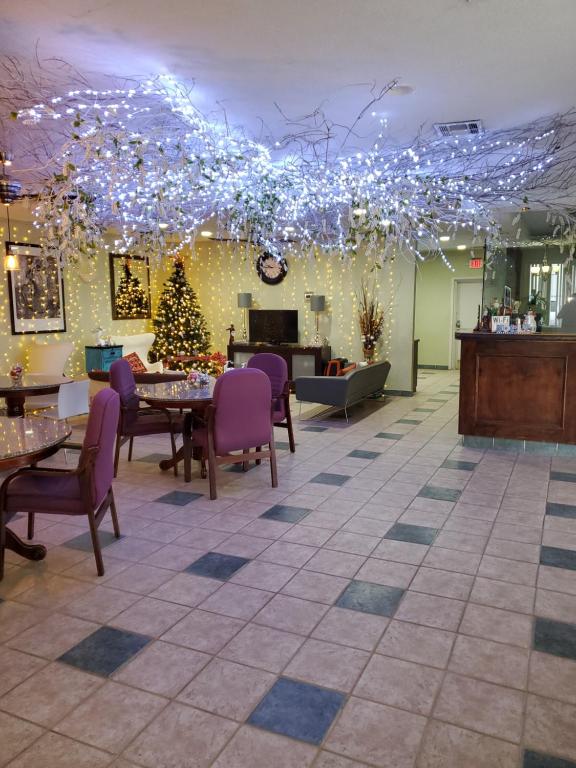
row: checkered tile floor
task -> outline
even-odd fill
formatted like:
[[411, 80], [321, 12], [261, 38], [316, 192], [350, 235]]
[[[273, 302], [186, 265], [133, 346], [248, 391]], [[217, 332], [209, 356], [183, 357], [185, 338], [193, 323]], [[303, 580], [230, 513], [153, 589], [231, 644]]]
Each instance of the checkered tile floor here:
[[[462, 448], [456, 432], [457, 380], [451, 372], [423, 372], [417, 397], [396, 399], [349, 425], [296, 421], [298, 450], [294, 456], [279, 442], [279, 489], [270, 489], [267, 464], [242, 472], [219, 471], [219, 500], [212, 502], [198, 473], [190, 484], [158, 469], [158, 461], [169, 453], [165, 438], [137, 439], [134, 462], [123, 460], [115, 489], [123, 538], [115, 541], [109, 519], [101, 527], [106, 576], [97, 579], [86, 522], [57, 515], [37, 518], [37, 540], [50, 548], [44, 563], [27, 563], [9, 553], [6, 577], [0, 585], [0, 766], [14, 768], [361, 768], [575, 768], [576, 755], [576, 459]], [[25, 519], [12, 523], [24, 535]]]

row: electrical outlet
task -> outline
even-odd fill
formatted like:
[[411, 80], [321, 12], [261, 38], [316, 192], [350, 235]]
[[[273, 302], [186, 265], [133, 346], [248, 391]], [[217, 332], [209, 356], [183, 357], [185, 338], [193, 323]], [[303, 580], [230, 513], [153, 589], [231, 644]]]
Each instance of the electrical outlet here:
[[305, 292], [304, 297], [305, 295], [305, 300], [309, 300], [313, 294], [313, 292]]

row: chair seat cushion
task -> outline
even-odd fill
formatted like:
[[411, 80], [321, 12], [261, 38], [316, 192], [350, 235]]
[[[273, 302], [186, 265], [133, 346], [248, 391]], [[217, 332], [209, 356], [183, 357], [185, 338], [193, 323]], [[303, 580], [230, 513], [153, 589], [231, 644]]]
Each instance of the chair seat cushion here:
[[80, 488], [77, 476], [67, 472], [44, 476], [24, 473], [13, 480], [9, 485], [6, 505], [8, 514], [20, 512], [41, 512], [57, 514], [86, 514], [80, 495]]
[[[170, 423], [166, 415], [160, 412], [156, 412], [147, 414], [144, 409], [138, 413], [137, 419], [132, 423], [125, 422], [125, 428], [123, 432], [124, 436], [141, 436], [155, 434], [165, 434], [170, 432]], [[181, 433], [183, 426], [183, 416], [177, 413], [171, 414], [172, 428], [175, 433]]]

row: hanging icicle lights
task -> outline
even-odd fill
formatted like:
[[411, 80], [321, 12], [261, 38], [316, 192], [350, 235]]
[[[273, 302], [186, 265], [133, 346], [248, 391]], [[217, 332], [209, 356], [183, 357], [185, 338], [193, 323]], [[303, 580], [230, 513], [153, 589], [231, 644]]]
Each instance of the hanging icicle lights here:
[[106, 228], [116, 231], [115, 252], [173, 253], [192, 241], [205, 220], [215, 215], [221, 234], [271, 247], [279, 244], [286, 249], [286, 230], [299, 253], [311, 253], [316, 246], [343, 255], [361, 250], [383, 262], [396, 250], [418, 260], [424, 253], [439, 253], [449, 267], [439, 240], [440, 235], [466, 227], [479, 237], [494, 237], [497, 229], [493, 216], [494, 206], [537, 204], [554, 212], [566, 232], [574, 233], [574, 219], [566, 213], [568, 192], [576, 180], [575, 142], [576, 115], [573, 111], [517, 128], [464, 139], [426, 141], [419, 135], [409, 148], [387, 148], [381, 119], [378, 137], [367, 151], [349, 153], [340, 144], [335, 154], [333, 138], [327, 128], [324, 151], [318, 153], [318, 126], [282, 138], [281, 149], [271, 149], [201, 115], [193, 105], [191, 90], [170, 77], [157, 77], [125, 90], [76, 90], [16, 113], [22, 129], [30, 125], [28, 141], [38, 141], [38, 127], [50, 130], [56, 120], [61, 141], [52, 159], [55, 170], [47, 181], [44, 170], [27, 169], [31, 189], [44, 176], [35, 215], [48, 245], [58, 248], [65, 259], [72, 262], [101, 248]]

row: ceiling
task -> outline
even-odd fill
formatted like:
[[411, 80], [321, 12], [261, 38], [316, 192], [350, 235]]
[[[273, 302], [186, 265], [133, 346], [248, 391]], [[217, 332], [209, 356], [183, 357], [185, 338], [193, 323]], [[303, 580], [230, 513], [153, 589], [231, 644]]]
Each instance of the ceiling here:
[[[59, 57], [84, 72], [122, 76], [167, 73], [195, 83], [195, 103], [207, 115], [223, 107], [230, 122], [244, 126], [248, 133], [262, 138], [287, 132], [276, 103], [289, 118], [301, 117], [321, 106], [329, 119], [349, 126], [370, 99], [371, 88], [379, 89], [395, 77], [415, 90], [408, 96], [387, 95], [371, 109], [387, 119], [389, 139], [408, 142], [421, 127], [440, 121], [480, 118], [488, 129], [508, 127], [576, 105], [574, 81], [576, 10], [575, 0], [418, 0], [293, 0], [289, 4], [284, 0], [137, 0], [23, 0], [2, 4], [0, 11], [0, 51], [26, 58]], [[366, 136], [376, 126], [368, 116], [359, 127]]]

